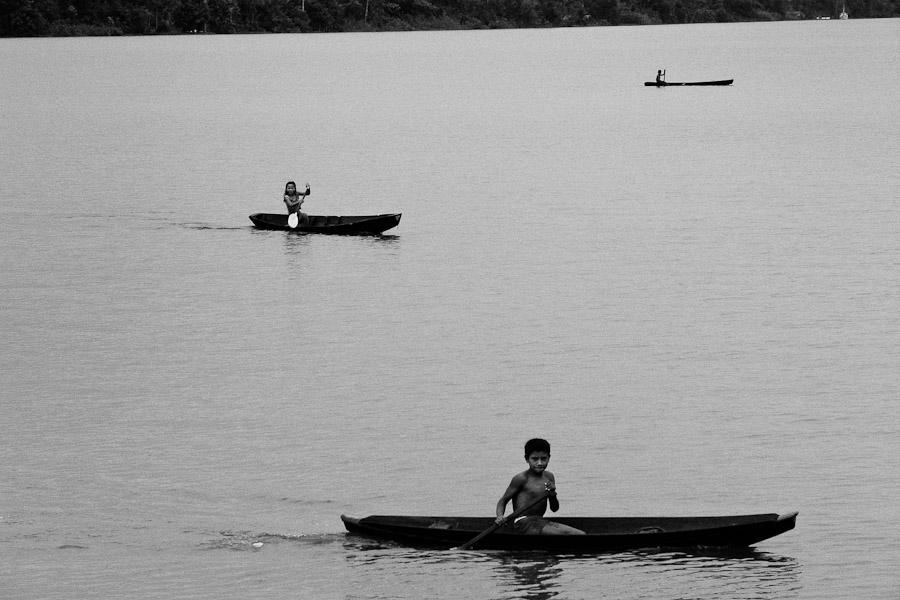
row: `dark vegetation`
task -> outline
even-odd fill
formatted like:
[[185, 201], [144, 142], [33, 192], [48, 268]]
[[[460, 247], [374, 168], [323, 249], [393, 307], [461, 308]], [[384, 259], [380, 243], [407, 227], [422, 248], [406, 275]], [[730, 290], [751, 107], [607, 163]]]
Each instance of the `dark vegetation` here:
[[0, 37], [108, 35], [139, 35], [195, 33], [317, 32], [551, 27], [606, 25], [634, 25], [805, 19], [827, 16], [835, 18], [844, 6], [852, 18], [900, 17], [900, 0], [806, 0], [0, 0]]

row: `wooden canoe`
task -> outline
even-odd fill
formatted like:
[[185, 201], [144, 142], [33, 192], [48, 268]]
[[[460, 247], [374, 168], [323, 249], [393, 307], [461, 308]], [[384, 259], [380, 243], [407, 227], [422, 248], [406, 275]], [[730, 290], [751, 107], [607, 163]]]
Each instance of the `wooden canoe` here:
[[[695, 517], [555, 518], [550, 520], [572, 526], [586, 532], [584, 536], [558, 535], [530, 535], [514, 532], [510, 527], [503, 527], [482, 539], [475, 547], [483, 549], [518, 550], [542, 550], [558, 552], [599, 552], [648, 548], [747, 547], [795, 528], [797, 512], [779, 515], [774, 513], [732, 516]], [[430, 547], [457, 547], [470, 540], [493, 524], [495, 519], [487, 517], [388, 516], [378, 515], [358, 518], [341, 515], [347, 531], [372, 537], [392, 540], [411, 545]]]
[[731, 85], [735, 81], [731, 78], [726, 80], [707, 81], [697, 82], [651, 82], [644, 82], [645, 86], [663, 87], [676, 86], [724, 86]]
[[309, 224], [292, 229], [288, 225], [288, 214], [255, 213], [249, 216], [250, 219], [257, 228], [261, 229], [344, 235], [356, 235], [379, 234], [398, 225], [401, 218], [401, 213], [363, 216], [309, 216]]

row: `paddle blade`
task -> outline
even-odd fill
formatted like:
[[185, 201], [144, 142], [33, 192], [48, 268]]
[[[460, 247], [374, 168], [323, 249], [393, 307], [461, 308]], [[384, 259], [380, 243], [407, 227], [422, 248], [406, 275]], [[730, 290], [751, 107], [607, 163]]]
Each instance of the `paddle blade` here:
[[291, 229], [295, 229], [297, 226], [299, 222], [299, 218], [297, 214], [298, 213], [291, 213], [288, 217], [288, 225]]

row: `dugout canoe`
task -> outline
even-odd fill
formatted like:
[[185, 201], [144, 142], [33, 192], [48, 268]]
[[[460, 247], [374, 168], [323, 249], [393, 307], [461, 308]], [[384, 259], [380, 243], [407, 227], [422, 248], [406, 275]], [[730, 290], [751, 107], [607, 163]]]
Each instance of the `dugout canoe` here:
[[705, 81], [699, 82], [660, 82], [658, 83], [654, 81], [644, 83], [645, 86], [663, 87], [676, 86], [724, 86], [731, 85], [735, 81], [731, 78], [726, 80]]
[[[474, 546], [479, 549], [518, 550], [541, 550], [559, 552], [599, 552], [651, 548], [710, 548], [747, 547], [795, 528], [797, 512], [782, 514], [773, 513], [732, 516], [688, 517], [628, 517], [598, 518], [568, 517], [548, 519], [586, 531], [585, 536], [548, 535], [529, 535], [514, 532], [510, 527], [504, 527], [485, 537]], [[342, 515], [341, 519], [349, 532], [381, 539], [387, 539], [415, 546], [436, 547], [457, 547], [472, 539], [495, 523], [491, 517], [454, 517], [377, 515], [359, 518]]]
[[288, 226], [288, 215], [284, 214], [256, 213], [249, 216], [255, 227], [261, 229], [344, 235], [355, 235], [380, 234], [398, 225], [401, 218], [402, 213], [361, 216], [321, 216], [309, 215], [309, 225], [292, 228]]

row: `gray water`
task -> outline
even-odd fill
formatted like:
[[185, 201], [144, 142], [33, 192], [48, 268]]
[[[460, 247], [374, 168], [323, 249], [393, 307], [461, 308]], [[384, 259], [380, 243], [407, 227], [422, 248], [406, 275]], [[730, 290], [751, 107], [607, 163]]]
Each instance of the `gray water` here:
[[[308, 598], [378, 599], [897, 598], [900, 351], [900, 168], [900, 20], [586, 29], [378, 34], [0, 40], [0, 328], [0, 596], [12, 598]], [[489, 515], [512, 475], [525, 468], [521, 445], [533, 435], [550, 439], [563, 516], [687, 515], [801, 511], [796, 529], [741, 553], [635, 552], [588, 556], [416, 550], [345, 534], [339, 514]], [[247, 214], [282, 211], [281, 190], [289, 178], [313, 188], [305, 208], [312, 214], [404, 213], [399, 227], [380, 237], [328, 237], [253, 230]], [[660, 67], [671, 81], [735, 78], [733, 87], [645, 89]]]

